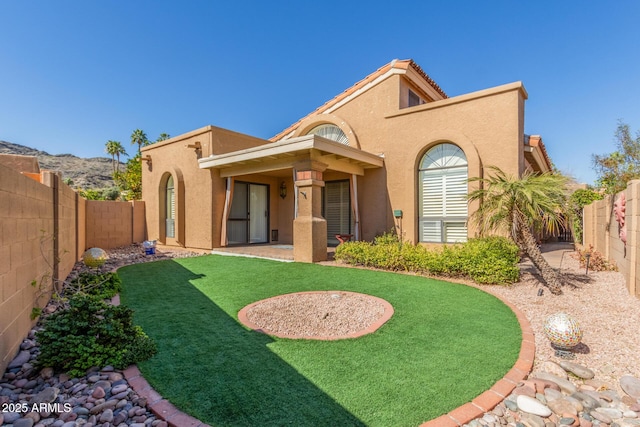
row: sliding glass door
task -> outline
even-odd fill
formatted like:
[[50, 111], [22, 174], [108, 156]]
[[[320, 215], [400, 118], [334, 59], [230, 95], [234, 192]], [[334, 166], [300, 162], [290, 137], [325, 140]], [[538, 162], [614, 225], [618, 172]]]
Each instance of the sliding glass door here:
[[268, 242], [269, 213], [268, 204], [268, 185], [262, 184], [256, 184], [241, 182], [236, 182], [234, 185], [233, 198], [229, 217], [227, 223], [228, 244], [243, 244], [264, 243]]

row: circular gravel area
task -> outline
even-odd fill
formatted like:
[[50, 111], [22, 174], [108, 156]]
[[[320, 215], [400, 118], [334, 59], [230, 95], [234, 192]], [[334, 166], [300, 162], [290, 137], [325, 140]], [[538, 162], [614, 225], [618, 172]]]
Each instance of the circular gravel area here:
[[286, 294], [255, 302], [241, 309], [238, 314], [238, 319], [249, 328], [266, 334], [283, 338], [326, 340], [333, 340], [358, 337], [374, 332], [392, 317], [394, 310], [390, 303], [380, 298], [359, 293], [340, 291], [314, 291]]

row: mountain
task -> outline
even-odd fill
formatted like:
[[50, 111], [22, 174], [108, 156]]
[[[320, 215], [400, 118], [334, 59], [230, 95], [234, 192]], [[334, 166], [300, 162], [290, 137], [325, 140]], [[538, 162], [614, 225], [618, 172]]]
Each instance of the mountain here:
[[[72, 182], [71, 186], [75, 188], [90, 189], [99, 189], [113, 187], [115, 184], [112, 178], [112, 159], [105, 157], [81, 158], [71, 154], [64, 154], [52, 155], [46, 152], [0, 140], [0, 154], [14, 154], [38, 157], [37, 158], [41, 170], [48, 170], [61, 172], [63, 179], [70, 178]], [[123, 170], [122, 165], [120, 170]]]

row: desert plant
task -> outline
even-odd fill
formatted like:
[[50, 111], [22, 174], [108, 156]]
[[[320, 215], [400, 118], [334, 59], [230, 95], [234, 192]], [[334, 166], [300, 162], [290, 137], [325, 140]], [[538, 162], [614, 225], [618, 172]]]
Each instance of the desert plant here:
[[51, 367], [57, 370], [66, 372], [72, 376], [84, 375], [89, 368], [110, 365], [120, 369], [149, 358], [156, 352], [155, 343], [137, 326], [132, 323], [133, 311], [127, 307], [107, 305], [99, 297], [78, 293], [69, 298], [69, 308], [52, 314], [43, 321], [44, 329], [38, 332], [36, 337], [40, 345], [40, 353], [37, 359], [38, 367]]
[[480, 205], [473, 215], [481, 232], [492, 231], [506, 232], [520, 249], [532, 262], [541, 275], [545, 284], [554, 295], [562, 294], [562, 283], [560, 277], [543, 257], [532, 232], [533, 224], [540, 224], [548, 231], [555, 231], [564, 225], [566, 200], [566, 184], [567, 178], [559, 174], [526, 172], [521, 178], [509, 175], [497, 167], [489, 167], [491, 173], [485, 178], [478, 177], [469, 179], [470, 182], [478, 182], [482, 186], [468, 195], [469, 201], [479, 201]]
[[588, 268], [592, 271], [617, 271], [618, 269], [616, 264], [612, 261], [606, 259], [603, 254], [599, 252], [594, 249], [593, 245], [589, 245], [589, 249], [581, 249], [577, 251], [575, 255], [579, 261], [582, 268], [587, 268], [587, 255], [589, 259], [589, 264]]
[[81, 292], [96, 296], [102, 299], [107, 299], [111, 298], [120, 292], [121, 288], [121, 281], [118, 275], [114, 272], [104, 273], [99, 273], [95, 274], [90, 272], [84, 272], [79, 274], [76, 278], [70, 281], [65, 288], [65, 293], [73, 294]]

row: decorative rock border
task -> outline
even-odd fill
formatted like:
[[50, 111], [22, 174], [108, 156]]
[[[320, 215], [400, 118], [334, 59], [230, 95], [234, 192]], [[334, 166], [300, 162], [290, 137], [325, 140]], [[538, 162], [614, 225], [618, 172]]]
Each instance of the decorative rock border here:
[[[370, 295], [360, 293], [345, 291], [306, 291], [280, 295], [257, 301], [242, 308], [238, 313], [238, 320], [243, 324], [254, 331], [281, 338], [296, 339], [329, 340], [336, 340], [354, 338], [360, 337], [374, 332], [378, 329], [392, 317], [394, 313], [393, 306], [384, 299]], [[264, 328], [254, 323], [248, 318], [248, 314], [251, 309], [259, 305], [268, 301], [275, 300], [285, 297], [299, 295], [311, 295], [313, 294], [336, 294], [349, 295], [368, 298], [376, 302], [382, 306], [384, 311], [381, 317], [377, 319], [367, 327], [356, 332], [340, 335], [315, 335], [311, 336], [305, 335], [293, 335], [271, 331]]]

